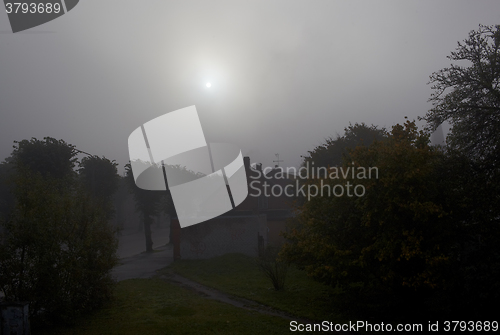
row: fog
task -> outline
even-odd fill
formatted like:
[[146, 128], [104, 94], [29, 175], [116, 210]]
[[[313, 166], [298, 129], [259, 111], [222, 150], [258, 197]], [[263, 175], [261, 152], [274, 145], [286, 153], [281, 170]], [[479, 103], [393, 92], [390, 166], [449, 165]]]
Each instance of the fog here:
[[64, 140], [89, 153], [117, 160], [121, 173], [128, 160], [127, 138], [132, 131], [149, 120], [184, 107], [196, 105], [207, 141], [237, 144], [252, 161], [272, 166], [278, 152], [283, 166], [299, 166], [302, 156], [329, 137], [341, 132], [349, 123], [362, 122], [388, 127], [423, 115], [432, 106], [427, 101], [430, 96], [429, 74], [450, 64], [446, 56], [480, 24], [498, 24], [499, 1], [271, 1], [178, 1], [84, 0], [64, 17], [13, 35], [6, 12], [0, 10], [0, 159], [7, 157], [12, 150], [13, 141], [48, 136]]

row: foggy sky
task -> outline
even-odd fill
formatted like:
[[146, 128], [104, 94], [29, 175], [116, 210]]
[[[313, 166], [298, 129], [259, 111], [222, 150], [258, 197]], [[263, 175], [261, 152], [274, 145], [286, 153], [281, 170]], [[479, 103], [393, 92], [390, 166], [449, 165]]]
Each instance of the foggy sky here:
[[[121, 173], [128, 160], [127, 138], [133, 130], [153, 118], [187, 106], [196, 105], [207, 141], [234, 143], [253, 161], [272, 167], [275, 153], [279, 153], [284, 166], [299, 166], [300, 157], [351, 123], [362, 122], [388, 127], [424, 115], [431, 106], [427, 101], [430, 96], [429, 74], [451, 64], [446, 56], [480, 24], [500, 24], [500, 1], [242, 1], [82, 0], [71, 12], [49, 23], [15, 34], [11, 32], [6, 12], [0, 9], [0, 161], [11, 153], [13, 141], [48, 136], [62, 139], [89, 153], [117, 160]], [[204, 87], [207, 82], [213, 83], [210, 89]]]

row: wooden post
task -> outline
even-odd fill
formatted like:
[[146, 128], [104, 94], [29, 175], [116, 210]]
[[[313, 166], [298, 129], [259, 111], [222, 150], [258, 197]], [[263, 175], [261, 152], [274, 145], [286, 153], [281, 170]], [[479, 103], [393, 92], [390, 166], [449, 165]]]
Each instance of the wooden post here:
[[173, 257], [174, 261], [177, 260], [181, 259], [180, 250], [180, 241], [181, 229], [179, 221], [177, 218], [172, 218], [171, 221], [172, 229], [172, 233], [171, 240], [173, 244]]

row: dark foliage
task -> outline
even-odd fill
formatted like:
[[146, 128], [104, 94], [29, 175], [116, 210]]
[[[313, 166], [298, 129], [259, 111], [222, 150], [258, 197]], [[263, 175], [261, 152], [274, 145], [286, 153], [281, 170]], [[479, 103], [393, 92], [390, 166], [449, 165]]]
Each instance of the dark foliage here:
[[79, 174], [86, 189], [91, 195], [95, 202], [102, 207], [108, 218], [110, 219], [114, 216], [113, 202], [112, 204], [113, 196], [117, 191], [119, 184], [119, 176], [117, 170], [117, 163], [104, 157], [90, 156], [92, 157], [84, 157], [79, 163]]
[[449, 121], [453, 127], [447, 141], [451, 148], [458, 150], [473, 160], [477, 161], [486, 170], [498, 170], [500, 158], [500, 25], [492, 26], [479, 25], [479, 30], [469, 32], [469, 38], [458, 44], [457, 48], [448, 58], [454, 62], [450, 66], [432, 74], [429, 79], [434, 91], [430, 99], [434, 107], [422, 118], [427, 121], [429, 129], [434, 130], [444, 121]]
[[86, 188], [73, 170], [76, 161], [74, 147], [61, 140], [46, 138], [42, 141], [33, 138], [29, 141], [25, 140], [18, 142], [11, 156], [2, 165], [8, 173], [6, 178], [9, 185], [6, 196], [9, 200], [9, 215], [4, 215], [0, 223], [2, 227], [0, 239], [0, 289], [8, 301], [26, 301], [30, 303], [31, 320], [35, 325], [65, 322], [71, 323], [79, 314], [91, 311], [109, 300], [114, 284], [109, 272], [117, 262], [116, 256], [117, 242], [115, 232], [108, 219], [109, 215]]
[[344, 168], [355, 166], [362, 167], [376, 166], [380, 171], [379, 179], [353, 179], [348, 175], [346, 180], [318, 179], [307, 181], [313, 184], [325, 183], [330, 185], [343, 184], [347, 181], [365, 186], [366, 192], [363, 197], [333, 196], [315, 197], [301, 207], [295, 226], [285, 236], [288, 240], [282, 255], [300, 266], [316, 279], [332, 286], [342, 288], [345, 296], [343, 308], [368, 317], [379, 317], [382, 321], [387, 313], [393, 318], [469, 317], [477, 318], [495, 314], [489, 306], [499, 299], [500, 259], [498, 249], [500, 241], [499, 226], [500, 214], [498, 198], [500, 183], [491, 183], [491, 176], [486, 176], [479, 166], [466, 156], [442, 151], [429, 145], [427, 135], [418, 131], [414, 123], [408, 121], [404, 126], [396, 125], [385, 142], [375, 142], [369, 147], [358, 147], [345, 157]]
[[[16, 204], [8, 221], [4, 223], [5, 232], [0, 247], [0, 287], [8, 301], [29, 301], [32, 320], [37, 323], [71, 322], [79, 314], [90, 311], [106, 302], [111, 296], [113, 285], [110, 270], [116, 263], [116, 254], [117, 243], [113, 229], [101, 209], [95, 206], [87, 194], [79, 186], [67, 181], [44, 178], [39, 173], [24, 169], [16, 173], [14, 193]], [[64, 188], [59, 184], [64, 182]]]

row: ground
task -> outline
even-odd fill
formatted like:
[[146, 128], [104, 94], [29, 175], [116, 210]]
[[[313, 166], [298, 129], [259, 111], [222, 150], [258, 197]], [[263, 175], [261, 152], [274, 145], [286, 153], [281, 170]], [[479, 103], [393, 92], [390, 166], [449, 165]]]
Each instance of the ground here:
[[[119, 265], [112, 270], [112, 275], [117, 281], [121, 281], [129, 279], [142, 279], [151, 278], [157, 275], [157, 271], [170, 265], [173, 261], [173, 256], [172, 245], [167, 245], [169, 234], [169, 230], [164, 228], [163, 229], [153, 228], [153, 243], [159, 247], [154, 248], [154, 252], [150, 253], [145, 253], [145, 238], [143, 232], [123, 232], [119, 238], [119, 247], [117, 253], [120, 259]], [[164, 271], [159, 278], [169, 282], [189, 289], [206, 298], [229, 304], [236, 307], [259, 312], [267, 315], [276, 316], [292, 320], [297, 320], [297, 318], [293, 318], [285, 313], [268, 307], [249, 300], [234, 297], [220, 291], [203, 285], [184, 277], [171, 271]], [[311, 322], [306, 320], [301, 320], [304, 322]]]

